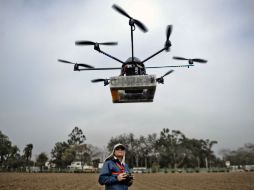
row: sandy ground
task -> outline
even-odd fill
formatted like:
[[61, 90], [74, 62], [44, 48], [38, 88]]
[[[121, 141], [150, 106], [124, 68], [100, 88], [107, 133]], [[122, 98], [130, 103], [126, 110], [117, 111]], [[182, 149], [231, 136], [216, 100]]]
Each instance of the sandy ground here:
[[[235, 173], [192, 173], [191, 174], [185, 173], [166, 174], [162, 173], [152, 174], [136, 174], [134, 184], [128, 189], [133, 190], [205, 190], [254, 190], [254, 172], [245, 172]], [[97, 183], [98, 178], [98, 174], [66, 174], [54, 173], [50, 174], [42, 173], [0, 173], [0, 190], [102, 190], [105, 188]]]

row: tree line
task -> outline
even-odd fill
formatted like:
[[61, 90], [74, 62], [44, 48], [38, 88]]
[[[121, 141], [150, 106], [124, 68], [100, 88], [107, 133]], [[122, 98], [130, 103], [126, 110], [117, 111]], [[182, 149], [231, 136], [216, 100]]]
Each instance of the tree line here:
[[81, 129], [76, 126], [68, 136], [68, 141], [56, 142], [50, 153], [50, 159], [46, 153], [42, 152], [37, 156], [35, 161], [31, 160], [32, 156], [33, 144], [31, 143], [27, 144], [21, 152], [16, 145], [12, 145], [12, 143], [7, 136], [0, 131], [0, 164], [1, 170], [10, 170], [24, 168], [32, 166], [38, 166], [42, 168], [47, 160], [53, 166], [57, 168], [65, 168], [74, 161], [80, 161], [83, 167], [85, 164], [97, 167], [99, 162], [103, 162], [105, 155], [109, 154], [112, 150], [114, 145], [118, 143], [123, 143], [126, 147], [126, 160], [131, 168], [135, 167], [158, 168], [200, 168], [225, 167], [225, 161], [229, 161], [234, 165], [239, 165], [254, 164], [254, 144], [249, 143], [235, 150], [224, 149], [220, 151], [222, 158], [217, 157], [212, 149], [218, 142], [214, 140], [189, 138], [179, 130], [170, 130], [167, 128], [162, 129], [159, 135], [155, 133], [137, 137], [132, 133], [119, 135], [110, 139], [107, 145], [108, 152], [90, 144], [85, 143], [86, 137]]
[[116, 137], [112, 137], [108, 145], [108, 149], [111, 149], [113, 145], [119, 142], [126, 145], [127, 149], [126, 158], [129, 162], [130, 167], [145, 167], [150, 168], [154, 167], [165, 168], [208, 168], [218, 166], [222, 166], [223, 164], [221, 160], [217, 158], [212, 149], [213, 145], [217, 144], [217, 141], [190, 138], [186, 137], [181, 131], [177, 130], [169, 130], [168, 128], [164, 128], [158, 136], [156, 133], [145, 136], [141, 136], [136, 139], [133, 133], [128, 134], [120, 135]]
[[[1, 169], [5, 169], [9, 170], [10, 169], [25, 168], [26, 166], [30, 166], [34, 164], [34, 163], [35, 162], [31, 161], [33, 146], [34, 145], [30, 143], [25, 146], [23, 150], [23, 153], [21, 153], [19, 148], [15, 145], [12, 145], [12, 143], [7, 136], [0, 131], [0, 163]], [[41, 165], [41, 163], [48, 159], [46, 154], [44, 153], [42, 153], [38, 156], [37, 161], [38, 165]]]

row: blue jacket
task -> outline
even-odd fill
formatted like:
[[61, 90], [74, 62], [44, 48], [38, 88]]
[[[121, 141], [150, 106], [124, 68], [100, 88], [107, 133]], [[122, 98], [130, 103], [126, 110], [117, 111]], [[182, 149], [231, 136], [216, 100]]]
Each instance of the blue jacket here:
[[[122, 172], [121, 171], [120, 169], [116, 164], [117, 161], [120, 165], [120, 161], [117, 159], [111, 159], [113, 160], [109, 160], [105, 161], [99, 177], [99, 182], [101, 185], [105, 185], [105, 190], [128, 190], [128, 185], [131, 185], [124, 181], [118, 181], [117, 179], [117, 175], [119, 174], [111, 174], [115, 172], [118, 173]], [[126, 163], [124, 167], [125, 173], [130, 173], [129, 170], [128, 166]]]

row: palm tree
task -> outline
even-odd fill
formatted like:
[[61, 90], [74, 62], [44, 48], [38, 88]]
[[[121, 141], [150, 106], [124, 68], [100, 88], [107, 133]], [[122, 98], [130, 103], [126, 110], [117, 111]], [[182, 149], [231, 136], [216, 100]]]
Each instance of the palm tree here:
[[211, 160], [213, 156], [214, 158], [214, 152], [212, 150], [213, 145], [218, 143], [218, 142], [213, 140], [211, 141], [208, 139], [204, 140], [200, 140], [202, 141], [202, 146], [203, 144], [202, 149], [203, 154], [205, 157], [205, 164], [207, 169], [211, 167]]

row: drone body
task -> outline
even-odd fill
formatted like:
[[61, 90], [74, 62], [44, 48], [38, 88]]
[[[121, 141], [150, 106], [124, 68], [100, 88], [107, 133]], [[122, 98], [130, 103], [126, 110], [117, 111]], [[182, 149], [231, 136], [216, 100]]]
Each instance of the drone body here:
[[90, 65], [82, 63], [74, 63], [60, 59], [58, 61], [65, 63], [74, 64], [74, 71], [81, 71], [104, 70], [120, 70], [120, 76], [111, 77], [108, 79], [101, 79], [101, 78], [92, 80], [91, 82], [104, 82], [104, 86], [110, 85], [111, 94], [113, 103], [119, 103], [142, 102], [153, 102], [155, 92], [157, 83], [164, 84], [164, 77], [168, 75], [175, 70], [170, 70], [162, 76], [158, 78], [154, 75], [149, 75], [146, 73], [146, 69], [162, 68], [177, 67], [187, 67], [194, 66], [193, 63], [194, 62], [206, 63], [208, 61], [201, 59], [188, 59], [180, 57], [173, 57], [174, 59], [183, 60], [188, 60], [189, 64], [185, 65], [167, 66], [155, 66], [145, 67], [144, 63], [160, 53], [164, 51], [169, 52], [171, 45], [171, 43], [169, 39], [172, 31], [173, 26], [169, 25], [166, 30], [166, 41], [163, 48], [149, 57], [142, 61], [136, 57], [134, 57], [133, 32], [137, 26], [142, 32], [147, 32], [148, 30], [144, 24], [128, 15], [123, 9], [116, 5], [111, 6], [119, 13], [128, 18], [131, 31], [131, 50], [132, 56], [128, 58], [125, 62], [105, 52], [100, 49], [100, 45], [117, 45], [117, 42], [107, 42], [101, 43], [89, 41], [76, 41], [75, 44], [78, 45], [93, 45], [95, 50], [122, 64], [122, 67], [110, 67], [96, 68]]
[[153, 102], [155, 92], [156, 88], [156, 76], [154, 75], [133, 75], [129, 76], [122, 76], [110, 77], [110, 89], [112, 97], [112, 102], [115, 103], [120, 103], [149, 102]]

